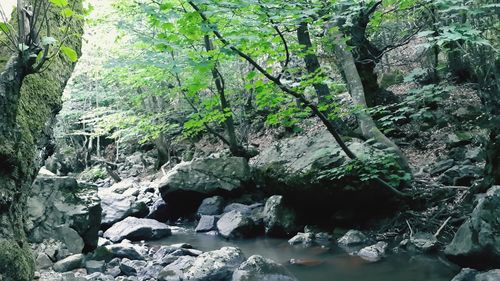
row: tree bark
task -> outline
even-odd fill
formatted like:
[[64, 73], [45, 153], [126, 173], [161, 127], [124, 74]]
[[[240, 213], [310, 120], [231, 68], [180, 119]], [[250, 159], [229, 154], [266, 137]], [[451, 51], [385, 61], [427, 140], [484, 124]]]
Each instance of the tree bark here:
[[335, 52], [346, 80], [352, 98], [355, 105], [362, 108], [356, 113], [363, 136], [367, 139], [373, 139], [384, 146], [386, 149], [390, 149], [397, 157], [399, 165], [405, 170], [411, 173], [411, 169], [409, 165], [406, 157], [396, 144], [388, 138], [379, 130], [371, 117], [365, 110], [368, 107], [366, 101], [365, 96], [366, 92], [364, 90], [360, 75], [356, 68], [354, 59], [351, 53], [348, 51], [346, 46], [341, 43], [343, 41], [339, 38], [335, 38]]
[[[219, 96], [220, 106], [221, 110], [223, 114], [228, 114], [224, 121], [225, 129], [227, 136], [227, 142], [232, 155], [241, 157], [250, 158], [247, 152], [238, 142], [235, 130], [233, 115], [231, 108], [230, 103], [227, 99], [225, 93], [225, 87], [222, 75], [219, 71], [216, 63], [211, 70], [215, 85]], [[204, 39], [205, 48], [208, 52], [214, 49], [214, 48], [209, 36], [205, 34]]]
[[[24, 226], [26, 219], [26, 204], [32, 184], [41, 166], [50, 152], [52, 129], [56, 114], [60, 108], [62, 91], [73, 69], [73, 65], [61, 57], [54, 57], [51, 65], [44, 73], [32, 74], [31, 62], [22, 58], [21, 53], [14, 55], [0, 51], [0, 57], [11, 57], [0, 76], [0, 280], [17, 281], [32, 281], [34, 271], [34, 263], [31, 251], [27, 240]], [[81, 38], [73, 36], [64, 43], [76, 50], [80, 50]], [[82, 34], [83, 20], [74, 20], [71, 25], [73, 34]], [[51, 23], [55, 25], [59, 23], [60, 12], [52, 9], [48, 14], [48, 18], [52, 19]], [[74, 10], [81, 11], [81, 0], [70, 0], [76, 3]], [[59, 26], [54, 27], [52, 36], [58, 36]]]

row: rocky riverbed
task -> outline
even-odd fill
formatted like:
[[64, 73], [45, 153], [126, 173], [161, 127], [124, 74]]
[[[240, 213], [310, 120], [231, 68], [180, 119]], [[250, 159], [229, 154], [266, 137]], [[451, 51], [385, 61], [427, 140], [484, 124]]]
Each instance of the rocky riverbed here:
[[[37, 264], [36, 279], [41, 280], [219, 280], [223, 281], [250, 280], [286, 281], [291, 280], [369, 280], [424, 280], [432, 281], [451, 280], [461, 269], [450, 260], [465, 268], [470, 266], [478, 269], [464, 269], [452, 280], [499, 280], [500, 270], [489, 270], [499, 265], [500, 249], [498, 242], [500, 187], [494, 187], [479, 199], [470, 219], [466, 220], [442, 255], [436, 238], [422, 233], [416, 233], [402, 240], [398, 236], [390, 237], [378, 235], [373, 231], [366, 232], [337, 228], [333, 231], [303, 225], [300, 216], [284, 196], [278, 195], [259, 197], [237, 192], [248, 184], [248, 165], [239, 159], [230, 159], [227, 166], [222, 158], [189, 162], [151, 177], [128, 177], [117, 183], [102, 181], [94, 185], [77, 182], [74, 178], [57, 176], [43, 169], [35, 183], [30, 201], [29, 232]], [[164, 202], [172, 194], [184, 200], [173, 204], [177, 211]], [[173, 220], [177, 214], [193, 212], [182, 219]]]

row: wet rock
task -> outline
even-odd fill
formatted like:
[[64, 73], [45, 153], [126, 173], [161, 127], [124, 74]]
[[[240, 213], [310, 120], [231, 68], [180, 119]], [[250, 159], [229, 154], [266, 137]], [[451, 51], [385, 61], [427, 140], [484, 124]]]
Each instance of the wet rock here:
[[70, 271], [74, 269], [82, 267], [85, 256], [81, 254], [77, 254], [68, 257], [57, 262], [53, 265], [53, 270], [57, 272], [65, 272]]
[[416, 249], [421, 251], [424, 252], [430, 252], [436, 249], [438, 241], [434, 235], [429, 233], [416, 233], [415, 235], [411, 237], [409, 241]]
[[496, 281], [500, 280], [500, 269], [494, 269], [496, 270], [491, 270], [486, 272], [477, 274], [475, 277], [475, 281]]
[[380, 260], [385, 254], [386, 250], [388, 246], [388, 243], [386, 242], [381, 241], [373, 245], [363, 248], [357, 253], [359, 257], [360, 257], [368, 261], [374, 262]]
[[197, 214], [201, 216], [204, 215], [209, 215], [213, 216], [221, 214], [224, 206], [224, 199], [220, 196], [212, 196], [214, 197], [205, 198], [202, 202], [198, 209]]
[[67, 249], [74, 254], [81, 253], [83, 249], [87, 251], [91, 251], [97, 247], [97, 233], [99, 229], [101, 218], [101, 204], [100, 200], [97, 196], [97, 187], [86, 184], [79, 184], [73, 177], [60, 177], [52, 175], [46, 175], [40, 174], [33, 184], [30, 196], [27, 203], [27, 211], [28, 209], [26, 228], [28, 233], [30, 242], [36, 243], [40, 243], [45, 239], [53, 239], [61, 241], [65, 244]]
[[126, 258], [123, 258], [120, 264], [120, 269], [123, 274], [127, 276], [137, 276], [139, 271], [141, 271], [147, 264], [147, 262], [140, 260], [130, 260]]
[[284, 196], [276, 195], [270, 197], [266, 202], [263, 212], [263, 218], [265, 229], [266, 234], [273, 236], [287, 236], [291, 234], [296, 232], [299, 228], [296, 222], [296, 216], [294, 211], [286, 206], [283, 197]]
[[192, 265], [185, 274], [187, 280], [209, 281], [213, 280], [226, 281], [230, 281], [234, 271], [241, 263], [245, 261], [245, 257], [240, 249], [233, 247], [224, 247], [218, 250], [203, 253], [195, 259]]
[[215, 216], [206, 215], [202, 215], [195, 230], [197, 232], [207, 232], [215, 229], [217, 220]]
[[460, 227], [456, 233], [452, 241], [445, 249], [446, 256], [452, 261], [464, 267], [471, 267], [481, 269], [498, 266], [500, 263], [500, 232], [500, 222], [498, 219], [500, 216], [500, 186], [494, 186], [488, 190], [484, 197], [480, 198], [470, 217]]
[[290, 245], [294, 245], [301, 244], [307, 246], [309, 246], [313, 244], [314, 242], [314, 233], [302, 233], [300, 232], [295, 235], [295, 236], [288, 240], [288, 242]]
[[360, 231], [356, 230], [349, 230], [346, 234], [337, 240], [338, 244], [342, 245], [343, 246], [353, 246], [367, 243], [368, 239], [366, 235]]
[[133, 241], [148, 240], [157, 239], [171, 235], [171, 231], [167, 225], [151, 219], [140, 219], [133, 217], [129, 217], [115, 224], [111, 227], [104, 233], [104, 237], [114, 242], [118, 242], [124, 239], [128, 239]]
[[255, 236], [258, 231], [257, 227], [252, 219], [238, 211], [234, 210], [224, 214], [217, 222], [217, 227], [219, 234], [225, 238], [241, 238]]
[[463, 268], [460, 272], [460, 273], [455, 276], [451, 281], [475, 281], [475, 277], [477, 274], [478, 273], [477, 270], [472, 269], [468, 268]]
[[262, 256], [254, 255], [249, 258], [238, 267], [233, 273], [231, 281], [298, 281], [285, 267], [269, 259], [263, 258]]
[[309, 267], [312, 267], [317, 266], [323, 264], [323, 261], [316, 259], [290, 259], [289, 263], [293, 265]]
[[101, 260], [102, 261], [94, 260], [87, 260], [85, 263], [85, 267], [89, 275], [90, 274], [98, 272], [103, 273], [105, 270], [105, 262]]

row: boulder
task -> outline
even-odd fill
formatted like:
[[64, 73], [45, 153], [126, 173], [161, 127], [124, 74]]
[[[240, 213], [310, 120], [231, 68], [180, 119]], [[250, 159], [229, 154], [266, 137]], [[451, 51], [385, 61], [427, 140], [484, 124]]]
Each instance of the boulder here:
[[110, 245], [105, 247], [108, 250], [116, 257], [119, 258], [127, 258], [133, 260], [144, 260], [144, 254], [142, 253], [142, 249], [138, 246], [131, 244], [122, 242], [122, 243]]
[[367, 243], [368, 239], [365, 234], [364, 235], [361, 231], [355, 230], [349, 230], [346, 234], [337, 240], [338, 244], [342, 246], [353, 246]]
[[158, 281], [181, 281], [185, 280], [185, 273], [191, 268], [195, 261], [195, 257], [188, 256], [184, 256], [178, 258], [178, 259], [164, 267], [158, 275]]
[[53, 264], [52, 260], [44, 253], [39, 253], [36, 258], [36, 265], [38, 269], [43, 269], [50, 268]]
[[34, 243], [40, 243], [45, 239], [53, 239], [62, 241], [71, 252], [76, 254], [85, 251], [91, 251], [97, 247], [98, 235], [97, 235], [101, 221], [101, 202], [97, 194], [97, 187], [86, 184], [79, 184], [73, 177], [61, 177], [52, 175], [40, 174], [33, 184], [30, 197], [28, 198], [27, 207], [28, 212], [26, 227], [30, 241]]
[[262, 256], [254, 255], [249, 258], [239, 266], [237, 270], [234, 271], [231, 281], [298, 281], [284, 266], [280, 265], [269, 259], [263, 258]]
[[373, 245], [363, 248], [357, 253], [359, 257], [360, 257], [365, 260], [373, 262], [378, 261], [385, 255], [386, 250], [388, 246], [387, 242], [380, 241]]
[[480, 273], [475, 276], [475, 281], [496, 281], [500, 280], [500, 269], [494, 269], [496, 270], [491, 270], [486, 272]]
[[473, 269], [468, 268], [464, 268], [450, 281], [475, 281], [475, 277], [478, 273], [478, 271]]
[[123, 274], [127, 276], [137, 276], [140, 271], [147, 265], [147, 262], [140, 260], [132, 260], [125, 258], [121, 261], [120, 265], [120, 269]]
[[304, 233], [300, 232], [295, 235], [295, 236], [288, 240], [288, 242], [290, 245], [294, 245], [301, 244], [305, 246], [309, 246], [313, 244], [314, 240], [314, 234], [312, 233]]
[[287, 207], [284, 202], [283, 196], [277, 195], [270, 197], [266, 202], [263, 212], [263, 218], [265, 229], [266, 234], [273, 236], [288, 236], [292, 233], [296, 232], [300, 229], [297, 225], [296, 220], [296, 216], [293, 210]]
[[234, 270], [238, 268], [241, 263], [245, 261], [245, 257], [240, 249], [233, 247], [225, 247], [214, 251], [206, 252], [195, 258], [193, 264], [185, 274], [185, 279], [189, 280], [206, 281], [218, 280], [219, 281], [230, 281]]
[[99, 189], [99, 197], [101, 198], [102, 210], [102, 224], [104, 228], [108, 228], [115, 223], [127, 217], [132, 216], [143, 217], [149, 214], [149, 208], [142, 202], [136, 203], [136, 198], [129, 196], [112, 192], [107, 189]]
[[87, 260], [85, 263], [85, 267], [87, 271], [88, 274], [99, 272], [103, 273], [105, 271], [106, 265], [105, 267], [105, 262], [101, 260], [102, 261], [94, 260]]
[[[327, 130], [312, 130], [306, 134], [283, 139], [272, 142], [268, 147], [264, 147], [260, 154], [250, 160], [254, 178], [259, 189], [268, 194], [279, 194], [286, 195], [287, 205], [293, 209], [312, 224], [320, 224], [322, 218], [332, 216], [344, 210], [353, 215], [342, 219], [349, 221], [367, 219], [393, 211], [397, 207], [396, 198], [389, 191], [385, 192], [376, 182], [364, 182], [356, 176], [345, 172], [346, 176], [342, 177], [342, 170], [333, 170], [351, 161]], [[378, 159], [384, 152], [367, 142], [351, 138], [347, 143], [348, 148], [361, 159]], [[382, 207], [378, 202], [386, 202]]]
[[171, 231], [167, 225], [151, 219], [141, 219], [133, 217], [129, 217], [115, 224], [104, 232], [104, 237], [114, 242], [118, 242], [124, 239], [128, 239], [133, 241], [148, 240], [152, 240], [162, 238], [171, 235]]
[[437, 162], [436, 164], [434, 164], [430, 171], [430, 175], [433, 176], [439, 175], [440, 174], [451, 168], [454, 164], [456, 162], [452, 159], [448, 159]]
[[243, 187], [252, 179], [248, 163], [245, 158], [237, 157], [231, 157], [227, 158], [213, 158], [197, 159], [187, 162], [183, 162], [177, 165], [164, 176], [156, 182], [162, 197], [167, 205], [169, 218], [175, 219], [181, 216], [190, 215], [196, 211], [200, 204], [203, 198], [214, 195], [241, 192]]
[[221, 214], [224, 206], [224, 201], [223, 197], [219, 196], [212, 196], [214, 197], [204, 198], [200, 206], [198, 207], [197, 214], [201, 216], [204, 215], [217, 215]]
[[217, 222], [217, 229], [220, 235], [226, 238], [242, 238], [255, 236], [259, 232], [258, 228], [253, 220], [244, 214], [238, 211], [234, 210], [224, 214]]
[[202, 215], [195, 230], [197, 232], [208, 232], [214, 230], [216, 225], [217, 220], [215, 216], [203, 215]]
[[162, 198], [156, 198], [153, 203], [149, 208], [149, 214], [145, 217], [150, 219], [154, 219], [161, 222], [166, 222], [168, 219], [168, 209], [165, 202]]
[[482, 269], [498, 267], [500, 264], [500, 219], [500, 186], [493, 186], [487, 191], [486, 195], [480, 198], [470, 217], [458, 229], [451, 243], [445, 249], [445, 255], [452, 261], [464, 267], [469, 267]]
[[252, 207], [253, 206], [240, 203], [232, 203], [224, 207], [223, 212], [223, 213], [227, 213], [233, 211], [237, 211], [243, 214], [244, 214], [248, 215], [252, 213]]
[[84, 258], [85, 258], [83, 254], [77, 254], [68, 257], [57, 262], [53, 265], [53, 270], [57, 272], [65, 272], [70, 271], [74, 269], [79, 268], [83, 266]]

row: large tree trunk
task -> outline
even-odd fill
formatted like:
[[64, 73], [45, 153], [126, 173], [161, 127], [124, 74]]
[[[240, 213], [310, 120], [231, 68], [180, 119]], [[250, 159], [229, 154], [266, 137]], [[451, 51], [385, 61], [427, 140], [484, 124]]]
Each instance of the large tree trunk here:
[[[24, 70], [30, 67], [15, 54], [0, 75], [0, 249], [0, 280], [7, 281], [27, 281], [33, 279], [34, 267], [34, 261], [26, 237], [24, 226], [26, 219], [26, 203], [32, 183], [45, 159], [52, 151], [51, 144], [52, 127], [56, 114], [60, 108], [62, 91], [73, 69], [73, 65], [61, 56], [53, 58], [51, 66], [44, 73], [30, 75]], [[54, 10], [48, 14], [51, 20], [53, 36], [60, 36], [60, 13]], [[64, 43], [76, 50], [80, 49], [81, 39], [73, 36]], [[75, 19], [72, 23], [72, 33], [81, 35], [83, 22]], [[81, 0], [72, 0], [78, 2], [74, 9], [81, 12]], [[1, 51], [0, 56], [4, 57], [12, 55]]]
[[356, 68], [354, 59], [351, 53], [347, 50], [347, 46], [343, 45], [340, 36], [337, 36], [335, 43], [335, 52], [345, 78], [353, 101], [355, 105], [361, 107], [361, 109], [357, 111], [357, 116], [363, 136], [367, 139], [373, 139], [384, 146], [386, 149], [390, 149], [397, 157], [400, 167], [411, 173], [411, 170], [406, 157], [396, 144], [384, 135], [377, 127], [370, 115], [364, 110], [367, 108], [367, 104], [365, 96], [366, 92], [364, 90], [360, 75]]

